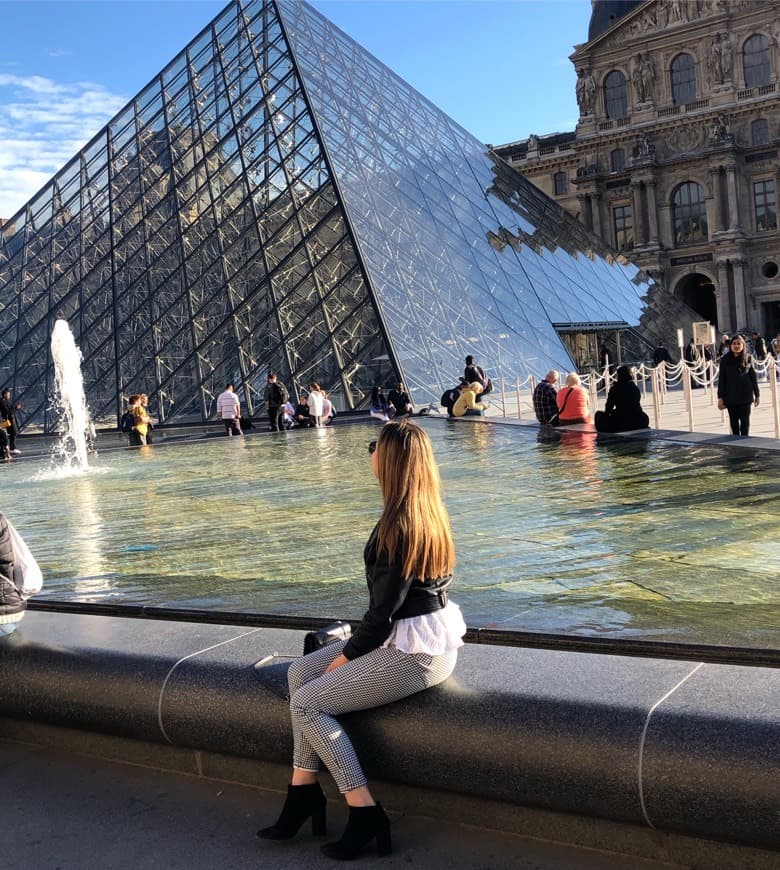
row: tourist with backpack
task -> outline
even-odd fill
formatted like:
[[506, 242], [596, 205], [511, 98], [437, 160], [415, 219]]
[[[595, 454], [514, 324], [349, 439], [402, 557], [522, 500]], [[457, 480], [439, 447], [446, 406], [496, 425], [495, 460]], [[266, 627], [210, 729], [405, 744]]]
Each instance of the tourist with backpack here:
[[474, 359], [472, 355], [468, 355], [465, 359], [464, 381], [471, 383], [477, 382], [482, 385], [482, 391], [481, 395], [487, 395], [493, 391], [493, 386], [492, 381], [486, 374], [483, 368], [474, 363]]
[[284, 384], [278, 381], [276, 373], [270, 372], [268, 375], [267, 385], [265, 389], [264, 398], [271, 430], [274, 431], [286, 431], [283, 421], [283, 410], [288, 398], [288, 392]]

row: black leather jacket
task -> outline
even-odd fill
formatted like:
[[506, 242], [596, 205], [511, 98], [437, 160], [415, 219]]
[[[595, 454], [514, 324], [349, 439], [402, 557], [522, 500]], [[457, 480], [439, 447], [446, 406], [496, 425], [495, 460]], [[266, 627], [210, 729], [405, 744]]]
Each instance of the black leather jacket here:
[[14, 562], [11, 538], [5, 517], [0, 513], [0, 616], [10, 615], [23, 612], [26, 608], [26, 604], [21, 594], [13, 582], [13, 566]]
[[364, 549], [364, 557], [369, 598], [369, 607], [342, 652], [347, 659], [354, 659], [381, 646], [388, 637], [396, 620], [421, 615], [443, 609], [447, 602], [448, 589], [452, 581], [452, 576], [426, 581], [404, 579], [402, 574], [403, 546], [399, 546], [394, 561], [389, 563], [386, 552], [377, 554], [377, 525], [373, 530]]

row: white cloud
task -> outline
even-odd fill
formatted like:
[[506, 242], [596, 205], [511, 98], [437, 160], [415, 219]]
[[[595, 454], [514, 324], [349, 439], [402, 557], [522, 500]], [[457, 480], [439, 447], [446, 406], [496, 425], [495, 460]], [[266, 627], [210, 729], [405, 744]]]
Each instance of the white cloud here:
[[99, 84], [84, 82], [63, 83], [41, 76], [21, 76], [0, 72], [0, 217], [10, 217], [20, 208], [128, 102], [125, 96], [112, 93]]

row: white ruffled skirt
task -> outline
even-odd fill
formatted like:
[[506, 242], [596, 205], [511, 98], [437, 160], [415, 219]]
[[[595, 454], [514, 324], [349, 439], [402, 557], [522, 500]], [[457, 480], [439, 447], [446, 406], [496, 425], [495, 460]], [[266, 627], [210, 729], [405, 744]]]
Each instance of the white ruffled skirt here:
[[411, 654], [423, 653], [430, 655], [441, 655], [463, 646], [463, 637], [467, 630], [460, 608], [451, 600], [444, 608], [435, 612], [396, 621], [390, 635], [382, 646], [392, 646], [403, 652]]

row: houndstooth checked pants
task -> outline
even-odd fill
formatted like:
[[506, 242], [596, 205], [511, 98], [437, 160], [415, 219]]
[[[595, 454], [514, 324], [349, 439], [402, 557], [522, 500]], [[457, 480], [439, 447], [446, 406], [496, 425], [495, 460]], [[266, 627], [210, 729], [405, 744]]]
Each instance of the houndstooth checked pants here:
[[293, 767], [309, 771], [318, 771], [322, 761], [331, 773], [341, 793], [365, 786], [367, 781], [350, 740], [334, 716], [348, 712], [378, 707], [404, 698], [440, 683], [453, 672], [457, 657], [457, 649], [438, 656], [405, 653], [392, 647], [380, 647], [341, 666], [326, 675], [324, 671], [341, 652], [346, 641], [331, 644], [294, 661], [289, 668], [290, 707], [294, 741]]

